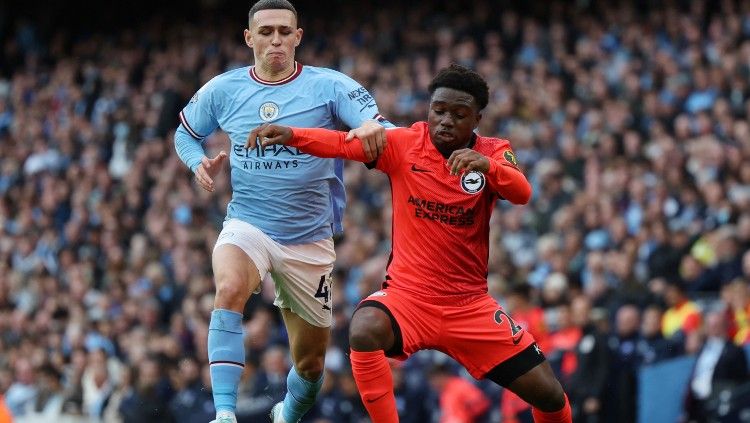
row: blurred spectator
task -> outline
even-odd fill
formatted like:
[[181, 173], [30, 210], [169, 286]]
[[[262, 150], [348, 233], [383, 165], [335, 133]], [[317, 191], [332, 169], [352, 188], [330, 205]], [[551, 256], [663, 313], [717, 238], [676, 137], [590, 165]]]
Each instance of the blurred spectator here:
[[697, 304], [688, 298], [681, 282], [674, 280], [669, 280], [666, 285], [664, 296], [665, 301], [668, 307], [662, 318], [662, 332], [665, 338], [676, 338], [681, 339], [688, 335], [699, 328], [701, 323], [701, 314]]
[[608, 385], [608, 394], [604, 404], [607, 416], [606, 421], [617, 422], [636, 422], [637, 376], [637, 370], [640, 364], [637, 346], [639, 342], [640, 312], [636, 306], [627, 304], [618, 309], [615, 318], [615, 332], [610, 338], [608, 342], [612, 359], [611, 363], [610, 378], [613, 382]]
[[687, 252], [689, 248], [687, 236], [684, 230], [675, 231], [671, 234], [665, 221], [656, 221], [651, 224], [651, 232], [653, 239], [655, 245], [648, 258], [649, 275], [653, 278], [665, 278], [669, 280], [675, 280], [678, 276], [678, 271], [681, 257]]
[[731, 387], [747, 381], [749, 377], [747, 359], [743, 350], [728, 339], [726, 316], [723, 311], [712, 311], [707, 314], [705, 325], [705, 341], [697, 356], [696, 364], [691, 377], [687, 396], [686, 405], [687, 421], [692, 422], [707, 422], [706, 403], [710, 396], [721, 388]]
[[437, 398], [431, 398], [428, 383], [423, 379], [409, 380], [406, 376], [403, 362], [395, 360], [389, 360], [392, 370], [394, 388], [394, 392], [399, 418], [399, 422], [406, 423], [416, 423], [430, 421], [432, 420], [433, 403], [437, 403]]
[[582, 331], [581, 322], [575, 321], [570, 304], [564, 303], [553, 309], [550, 318], [555, 320], [551, 326], [555, 329], [549, 337], [549, 346], [547, 350], [547, 357], [549, 361], [562, 383], [567, 384], [578, 366], [576, 349], [582, 337]]
[[715, 255], [710, 265], [706, 268], [701, 262], [690, 255], [684, 256], [683, 263], [686, 267], [684, 269], [687, 273], [684, 278], [688, 286], [690, 291], [706, 291], [715, 293], [719, 291], [721, 287], [742, 274], [740, 247], [737, 238], [727, 226], [726, 230], [718, 231], [714, 234], [713, 242], [715, 245]]
[[576, 349], [577, 357], [576, 356], [577, 366], [570, 378], [569, 384], [564, 387], [570, 398], [574, 421], [579, 422], [597, 422], [602, 421], [603, 411], [602, 407], [611, 360], [606, 336], [592, 323], [590, 299], [581, 296], [573, 299], [571, 305], [572, 318], [575, 325], [581, 329], [582, 335]]
[[15, 373], [15, 382], [10, 386], [5, 394], [5, 401], [9, 409], [14, 416], [23, 416], [27, 410], [33, 407], [33, 403], [37, 394], [37, 388], [35, 384], [35, 378], [34, 371], [30, 362], [26, 359], [20, 359], [16, 365]]
[[330, 370], [330, 368], [326, 368], [322, 385], [317, 397], [316, 402], [312, 409], [306, 414], [307, 418], [317, 421], [335, 421], [341, 417], [338, 413], [338, 407], [341, 401], [340, 394], [338, 387], [338, 380], [337, 373]]
[[741, 278], [737, 278], [725, 286], [722, 290], [722, 297], [727, 305], [728, 323], [730, 340], [731, 338], [736, 345], [743, 345], [750, 344], [750, 284], [745, 280]]
[[203, 388], [203, 384], [201, 378], [201, 371], [198, 361], [192, 357], [184, 357], [180, 362], [175, 377], [175, 394], [171, 401], [169, 406], [171, 414], [177, 422], [194, 423], [204, 423], [213, 419], [215, 415], [212, 396], [210, 391]]
[[169, 422], [174, 421], [174, 417], [170, 413], [168, 405], [172, 393], [163, 376], [161, 368], [157, 360], [152, 357], [147, 357], [138, 365], [134, 382], [134, 389], [131, 394], [123, 399], [120, 408], [124, 423], [141, 423], [145, 421], [158, 421]]
[[122, 403], [125, 398], [129, 398], [133, 393], [133, 370], [129, 367], [124, 367], [120, 375], [119, 382], [106, 402], [103, 412], [102, 420], [107, 422], [120, 423], [123, 421], [123, 417], [119, 410]]
[[435, 365], [429, 372], [429, 381], [431, 385], [439, 395], [440, 415], [439, 422], [444, 423], [474, 423], [489, 409], [490, 402], [483, 392], [469, 381], [457, 375], [446, 365]]
[[658, 305], [650, 305], [643, 311], [640, 330], [640, 338], [637, 348], [641, 365], [649, 365], [676, 356], [682, 352], [679, 343], [664, 338], [661, 327], [663, 312], [662, 308]]
[[[338, 373], [327, 370], [325, 375], [324, 382], [315, 404], [307, 418], [314, 422], [339, 423], [357, 423], [369, 421], [366, 411], [362, 403], [350, 370], [347, 366]], [[410, 404], [410, 407], [420, 408], [424, 404]]]
[[87, 367], [83, 374], [82, 378], [83, 400], [84, 414], [91, 416], [101, 417], [105, 403], [112, 393], [116, 385], [118, 375], [113, 375], [108, 365], [106, 354], [103, 350], [95, 350], [89, 353], [89, 358]]
[[[282, 346], [272, 346], [263, 352], [260, 366], [254, 376], [241, 382], [238, 398], [236, 415], [239, 421], [260, 421], [267, 418], [273, 405], [283, 400], [286, 390], [287, 375], [290, 364], [287, 358], [288, 351]], [[251, 366], [246, 366], [250, 369], [245, 372], [253, 371]]]
[[46, 365], [38, 370], [39, 378], [39, 389], [32, 408], [27, 411], [24, 415], [24, 421], [35, 421], [42, 422], [58, 420], [62, 416], [64, 399], [60, 373], [57, 369], [50, 365]]

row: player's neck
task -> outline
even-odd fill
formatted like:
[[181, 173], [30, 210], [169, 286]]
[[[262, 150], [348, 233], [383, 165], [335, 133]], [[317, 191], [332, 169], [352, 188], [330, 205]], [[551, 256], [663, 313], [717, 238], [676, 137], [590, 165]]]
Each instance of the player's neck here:
[[452, 152], [461, 148], [462, 147], [457, 147], [444, 145], [440, 145], [433, 143], [433, 144], [438, 151], [444, 158], [448, 159], [452, 153]]
[[260, 79], [266, 82], [276, 82], [287, 78], [291, 76], [296, 70], [296, 62], [292, 60], [289, 65], [284, 67], [282, 70], [276, 70], [261, 64], [255, 66], [255, 75]]
[[434, 146], [438, 151], [444, 158], [448, 159], [454, 151], [465, 148], [472, 148], [476, 142], [476, 134], [472, 134], [468, 142], [462, 143], [459, 145], [455, 145], [439, 144], [432, 141]]

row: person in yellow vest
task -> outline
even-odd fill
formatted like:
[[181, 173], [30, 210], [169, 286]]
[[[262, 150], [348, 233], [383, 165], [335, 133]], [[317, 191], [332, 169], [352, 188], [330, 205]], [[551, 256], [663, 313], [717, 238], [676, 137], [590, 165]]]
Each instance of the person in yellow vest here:
[[729, 322], [729, 334], [731, 338], [736, 345], [742, 345], [750, 343], [750, 286], [746, 280], [742, 278], [736, 278], [730, 283], [724, 286], [721, 292], [721, 297], [727, 305], [727, 315]]
[[688, 298], [681, 283], [675, 280], [669, 280], [667, 284], [664, 294], [665, 301], [668, 307], [662, 318], [662, 332], [665, 338], [671, 338], [677, 336], [685, 336], [699, 328], [702, 322], [701, 311], [697, 304]]

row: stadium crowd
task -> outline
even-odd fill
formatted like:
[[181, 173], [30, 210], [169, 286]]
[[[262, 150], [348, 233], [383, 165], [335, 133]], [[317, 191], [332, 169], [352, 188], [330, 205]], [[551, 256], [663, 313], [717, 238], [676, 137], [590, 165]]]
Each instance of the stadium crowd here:
[[[398, 125], [423, 119], [427, 108], [426, 86], [437, 70], [455, 61], [478, 70], [490, 84], [491, 99], [480, 123], [479, 133], [509, 139], [535, 194], [523, 208], [498, 202], [491, 239], [489, 290], [537, 338], [570, 397], [578, 421], [635, 421], [639, 367], [684, 354], [699, 355], [685, 401], [687, 417], [700, 420], [718, 386], [739, 386], [748, 380], [747, 365], [740, 359], [724, 372], [726, 353], [750, 341], [750, 1], [564, 2], [520, 6], [482, 0], [463, 5], [458, 2], [417, 2], [380, 8], [380, 2], [336, 2], [338, 18], [332, 21], [325, 10], [300, 7], [304, 39], [297, 55], [301, 63], [336, 68], [360, 82], [374, 94], [383, 115]], [[207, 422], [213, 418], [206, 352], [207, 324], [213, 305], [210, 257], [230, 195], [227, 173], [218, 178], [214, 194], [201, 190], [174, 153], [173, 136], [180, 111], [192, 93], [215, 74], [250, 63], [252, 55], [239, 37], [246, 19], [217, 17], [206, 26], [156, 15], [113, 32], [77, 33], [22, 20], [5, 22], [0, 73], [0, 386], [5, 410], [26, 421], [57, 421], [63, 414], [73, 421], [152, 422]], [[334, 331], [326, 362], [326, 378], [316, 405], [304, 421], [335, 423], [367, 421], [348, 364], [347, 324], [359, 299], [380, 288], [390, 250], [390, 204], [387, 178], [351, 162], [345, 172], [348, 200], [344, 237], [338, 241], [334, 291]], [[392, 362], [401, 422], [529, 421], [530, 411], [519, 401], [487, 383], [472, 381], [440, 353], [421, 353], [404, 363]], [[247, 359], [237, 409], [240, 421], [264, 421], [272, 405], [282, 398], [290, 360], [270, 278], [247, 305], [245, 326]], [[226, 148], [227, 136], [215, 132], [206, 143], [210, 153]]]

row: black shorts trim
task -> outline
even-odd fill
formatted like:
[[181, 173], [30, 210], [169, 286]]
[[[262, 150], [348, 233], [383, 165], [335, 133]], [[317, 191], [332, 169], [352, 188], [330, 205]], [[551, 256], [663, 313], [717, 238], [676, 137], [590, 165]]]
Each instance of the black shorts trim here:
[[485, 378], [490, 380], [505, 388], [519, 377], [526, 373], [538, 365], [545, 361], [545, 357], [538, 348], [536, 343], [532, 343], [528, 347], [518, 354], [504, 361], [496, 366], [485, 375]]
[[375, 307], [385, 312], [391, 321], [391, 325], [394, 336], [394, 344], [388, 351], [384, 351], [386, 356], [392, 358], [396, 358], [404, 355], [402, 335], [399, 324], [391, 312], [386, 305], [380, 302], [372, 300], [365, 300], [357, 308], [354, 313], [358, 310], [365, 307]]

